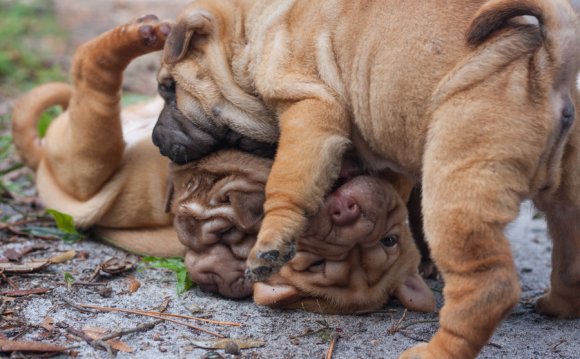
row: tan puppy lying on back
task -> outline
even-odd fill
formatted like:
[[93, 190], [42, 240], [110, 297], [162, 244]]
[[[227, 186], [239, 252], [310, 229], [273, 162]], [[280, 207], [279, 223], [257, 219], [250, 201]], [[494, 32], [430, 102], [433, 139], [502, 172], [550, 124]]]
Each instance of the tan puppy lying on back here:
[[[440, 316], [441, 327], [431, 341], [402, 354], [406, 358], [474, 358], [502, 319], [519, 300], [518, 278], [503, 228], [518, 215], [520, 202], [529, 197], [545, 212], [554, 242], [551, 290], [536, 303], [538, 312], [565, 317], [580, 317], [580, 127], [574, 122], [580, 102], [575, 82], [580, 66], [580, 28], [578, 19], [567, 0], [415, 1], [380, 0], [362, 1], [338, 0], [320, 1], [298, 0], [199, 0], [182, 11], [164, 49], [165, 70], [159, 80], [174, 90], [177, 111], [200, 127], [228, 127], [262, 141], [280, 142], [266, 189], [265, 216], [256, 245], [248, 258], [249, 275], [260, 282], [279, 269], [296, 251], [295, 243], [306, 227], [308, 215], [316, 211], [337, 176], [343, 152], [353, 145], [370, 169], [391, 168], [411, 181], [422, 179], [425, 230], [435, 262], [445, 279], [445, 303]], [[172, 158], [178, 153], [161, 145], [161, 151]]]
[[[137, 253], [161, 256], [182, 256], [185, 248], [179, 243], [172, 225], [173, 217], [164, 211], [169, 161], [151, 144], [151, 133], [162, 104], [160, 99], [147, 104], [130, 107], [121, 111], [120, 100], [123, 71], [134, 58], [150, 52], [160, 50], [170, 30], [170, 24], [158, 22], [154, 16], [149, 15], [132, 24], [120, 26], [86, 43], [77, 50], [72, 65], [73, 86], [62, 83], [41, 85], [18, 100], [13, 111], [13, 135], [15, 145], [26, 165], [36, 170], [36, 186], [44, 206], [72, 215], [77, 226], [81, 228], [96, 226], [99, 236], [115, 245]], [[44, 138], [39, 140], [36, 125], [42, 112], [54, 104], [68, 109], [51, 123]]]

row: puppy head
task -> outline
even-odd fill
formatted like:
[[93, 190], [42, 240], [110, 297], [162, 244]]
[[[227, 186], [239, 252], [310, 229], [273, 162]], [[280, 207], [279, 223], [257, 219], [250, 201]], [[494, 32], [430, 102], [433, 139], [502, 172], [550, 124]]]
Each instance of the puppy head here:
[[191, 278], [204, 290], [235, 298], [249, 296], [251, 292], [251, 284], [245, 280], [244, 273], [245, 260], [256, 238], [263, 215], [264, 188], [270, 169], [271, 161], [237, 151], [220, 151], [197, 162], [179, 166], [173, 164], [171, 174], [174, 188], [171, 203], [171, 209], [175, 216], [174, 223], [180, 241], [189, 248], [186, 258], [186, 264]]
[[[271, 156], [278, 136], [277, 128], [272, 123], [273, 114], [265, 106], [252, 92], [250, 82], [234, 75], [230, 66], [233, 49], [240, 40], [240, 35], [233, 29], [234, 17], [237, 10], [231, 2], [215, 1], [197, 1], [181, 12], [165, 44], [162, 68], [158, 77], [160, 92], [166, 102], [166, 106], [153, 133], [154, 143], [160, 148], [160, 152], [179, 164], [198, 159], [216, 150], [216, 146], [235, 148], [261, 155], [260, 151], [264, 151]], [[198, 144], [192, 145], [197, 139], [201, 139]]]
[[392, 186], [386, 181], [373, 177], [352, 173], [342, 179], [345, 183], [336, 188], [328, 197], [319, 212], [310, 220], [309, 229], [298, 243], [296, 256], [266, 283], [254, 283], [254, 301], [259, 304], [282, 308], [297, 308], [324, 313], [348, 313], [378, 309], [386, 303], [390, 296], [397, 297], [406, 308], [419, 311], [433, 311], [435, 304], [432, 293], [418, 273], [419, 255], [406, 222], [407, 214], [405, 205]]
[[[419, 255], [412, 242], [406, 219], [406, 212], [401, 200], [386, 181], [362, 175], [358, 166], [347, 159], [343, 164], [340, 178], [317, 214], [310, 218], [310, 225], [304, 236], [298, 240], [298, 255], [266, 284], [254, 284], [254, 299], [260, 304], [280, 307], [299, 308], [322, 312], [347, 312], [375, 309], [384, 304], [391, 294], [397, 296], [409, 309], [430, 310], [433, 302], [430, 292], [417, 273]], [[189, 249], [185, 260], [191, 277], [204, 290], [236, 298], [252, 294], [251, 284], [244, 277], [245, 260], [256, 239], [263, 215], [264, 187], [272, 161], [233, 151], [222, 151], [193, 164], [173, 167], [172, 173], [175, 192], [172, 207], [179, 238]]]

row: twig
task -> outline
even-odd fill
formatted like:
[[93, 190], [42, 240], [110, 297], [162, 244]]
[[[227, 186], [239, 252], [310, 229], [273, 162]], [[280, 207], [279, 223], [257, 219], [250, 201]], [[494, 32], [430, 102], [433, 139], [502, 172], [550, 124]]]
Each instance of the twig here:
[[551, 347], [550, 350], [553, 352], [558, 352], [558, 350], [557, 348], [564, 343], [568, 342], [567, 341], [566, 339], [561, 339], [561, 340]]
[[410, 339], [414, 340], [418, 342], [428, 342], [429, 339], [427, 338], [423, 338], [412, 335], [412, 334], [405, 330], [398, 330], [398, 333]]
[[1, 305], [0, 306], [0, 315], [1, 317], [6, 309], [7, 309], [8, 305], [8, 301], [3, 301]]
[[98, 313], [97, 311], [84, 308], [61, 296], [62, 297], [59, 297], [63, 302], [72, 307], [82, 312], [96, 314], [94, 313]]
[[398, 331], [399, 329], [400, 324], [403, 322], [407, 315], [408, 310], [406, 309], [405, 309], [403, 314], [397, 323], [389, 328], [388, 331], [389, 335], [392, 335]]
[[131, 310], [116, 308], [105, 307], [97, 306], [82, 304], [78, 304], [79, 307], [93, 309], [102, 311], [115, 312], [121, 312], [130, 314], [134, 314], [152, 317], [153, 318], [160, 319], [188, 327], [192, 329], [200, 331], [220, 338], [225, 338], [225, 336], [188, 323], [183, 322], [175, 320], [165, 317], [163, 317], [164, 313], [160, 314], [151, 314], [146, 312], [135, 310]]
[[[106, 283], [96, 282], [76, 281], [70, 284], [70, 285], [75, 286], [107, 286], [108, 284]], [[52, 284], [61, 285], [69, 285], [65, 282], [55, 282]]]
[[159, 319], [148, 323], [144, 323], [137, 326], [133, 328], [124, 329], [108, 334], [98, 340], [105, 341], [125, 335], [134, 333], [139, 332], [144, 332], [153, 329], [157, 325], [164, 321], [163, 319]]
[[18, 290], [19, 288], [15, 283], [4, 274], [4, 270], [0, 270], [0, 277], [6, 281], [10, 287], [14, 288], [12, 289]]
[[110, 358], [114, 358], [114, 354], [111, 346], [107, 343], [101, 340], [95, 340], [87, 335], [82, 331], [69, 326], [66, 323], [60, 322], [56, 325], [66, 330], [70, 334], [86, 341], [90, 345], [98, 349], [99, 347], [106, 350]]
[[22, 163], [16, 163], [9, 167], [0, 171], [0, 176], [3, 176], [11, 172], [15, 171], [24, 167], [24, 164]]
[[338, 339], [338, 335], [334, 334], [332, 337], [326, 356], [326, 359], [332, 359], [334, 348]]
[[397, 330], [402, 330], [406, 329], [411, 326], [419, 324], [432, 323], [437, 323], [440, 321], [437, 319], [428, 319], [424, 320], [418, 320], [409, 322], [402, 326], [397, 326]]
[[7, 227], [1, 228], [7, 230], [12, 233], [23, 237], [32, 238], [37, 238], [45, 240], [58, 240], [58, 237], [40, 235], [36, 234], [33, 234], [20, 231], [10, 226], [5, 226]]
[[236, 327], [242, 326], [242, 324], [237, 322], [225, 322], [219, 321], [203, 318], [184, 315], [159, 312], [151, 311], [140, 311], [140, 310], [137, 312], [143, 313], [162, 316], [179, 318], [200, 321], [213, 324], [227, 326], [238, 326]]

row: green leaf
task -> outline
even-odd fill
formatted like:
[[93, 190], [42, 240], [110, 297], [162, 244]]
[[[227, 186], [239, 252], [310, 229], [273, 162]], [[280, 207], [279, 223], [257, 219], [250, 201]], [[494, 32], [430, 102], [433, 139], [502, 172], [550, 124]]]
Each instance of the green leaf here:
[[51, 107], [51, 108], [44, 112], [42, 114], [39, 120], [37, 127], [38, 133], [40, 138], [41, 138], [45, 137], [46, 133], [47, 130], [52, 121], [62, 112], [60, 108], [58, 107]]
[[70, 288], [75, 281], [75, 278], [68, 272], [64, 272], [64, 280], [68, 287]]
[[194, 284], [192, 280], [190, 279], [182, 258], [161, 258], [149, 256], [143, 258], [142, 261], [146, 263], [151, 267], [158, 268], [162, 268], [170, 270], [174, 272], [176, 276], [176, 291], [178, 295], [180, 295], [191, 288]]
[[58, 229], [65, 233], [72, 234], [80, 235], [75, 226], [73, 218], [69, 215], [58, 211], [53, 209], [47, 209], [46, 212], [51, 215], [54, 219], [56, 223]]
[[66, 233], [61, 230], [57, 228], [46, 227], [38, 226], [29, 226], [21, 230], [24, 232], [29, 234], [33, 236], [42, 236], [53, 237], [61, 240], [66, 243], [71, 244], [79, 241], [85, 237], [81, 234], [74, 234]]
[[193, 282], [190, 278], [187, 271], [185, 270], [183, 271], [176, 272], [176, 276], [177, 282], [176, 287], [176, 291], [178, 295], [181, 295], [192, 287], [194, 283]]

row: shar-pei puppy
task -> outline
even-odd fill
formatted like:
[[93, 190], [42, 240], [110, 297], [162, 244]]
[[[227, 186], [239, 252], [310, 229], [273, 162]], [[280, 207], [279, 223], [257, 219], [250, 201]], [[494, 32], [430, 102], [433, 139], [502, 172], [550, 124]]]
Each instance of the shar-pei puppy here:
[[255, 303], [282, 308], [294, 308], [327, 313], [351, 313], [379, 309], [392, 297], [396, 297], [408, 309], [419, 311], [433, 311], [435, 303], [432, 293], [418, 273], [419, 253], [414, 244], [408, 224], [405, 204], [391, 185], [383, 179], [365, 174], [354, 158], [348, 156], [344, 159], [341, 174], [319, 210], [308, 219], [307, 230], [297, 239], [297, 253], [280, 271], [265, 282], [252, 283], [244, 275], [246, 258], [255, 242], [263, 217], [264, 188], [273, 161], [238, 151], [224, 150], [185, 165], [172, 166], [170, 174], [174, 186], [170, 204], [175, 217], [175, 228], [182, 243], [188, 247], [185, 262], [191, 278], [205, 291], [216, 292], [229, 297], [244, 297], [253, 294]]
[[[545, 213], [554, 243], [551, 288], [536, 304], [538, 312], [561, 317], [580, 317], [580, 128], [575, 122], [579, 100], [576, 79], [580, 65], [579, 21], [568, 0], [414, 1], [199, 0], [182, 11], [164, 49], [165, 66], [159, 81], [175, 105], [166, 111], [154, 133], [154, 139], [163, 137], [171, 116], [185, 118], [200, 128], [227, 129], [256, 140], [280, 144], [265, 190], [265, 217], [256, 243], [248, 259], [250, 278], [263, 282], [294, 256], [296, 239], [307, 229], [307, 218], [319, 208], [339, 173], [341, 158], [347, 148], [354, 148], [369, 170], [390, 169], [408, 181], [422, 181], [423, 190], [422, 206], [426, 236], [435, 262], [445, 281], [445, 304], [440, 313], [440, 328], [429, 343], [417, 346], [401, 355], [405, 358], [474, 358], [497, 326], [519, 299], [518, 277], [503, 229], [518, 214], [520, 202], [529, 198]], [[175, 159], [185, 152], [190, 159], [205, 155], [175, 142], [173, 146], [161, 146], [162, 152]], [[394, 184], [404, 198], [409, 186], [402, 181]], [[219, 143], [221, 138], [210, 136], [207, 141]]]

